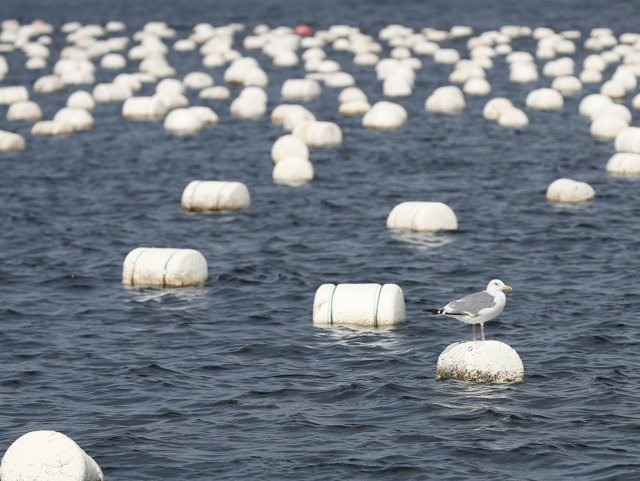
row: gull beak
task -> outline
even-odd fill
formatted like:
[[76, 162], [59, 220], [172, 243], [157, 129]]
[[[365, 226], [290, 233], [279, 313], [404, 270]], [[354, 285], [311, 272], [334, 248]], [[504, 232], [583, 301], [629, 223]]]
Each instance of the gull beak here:
[[504, 285], [502, 288], [502, 290], [507, 291], [512, 291], [512, 287], [508, 285]]

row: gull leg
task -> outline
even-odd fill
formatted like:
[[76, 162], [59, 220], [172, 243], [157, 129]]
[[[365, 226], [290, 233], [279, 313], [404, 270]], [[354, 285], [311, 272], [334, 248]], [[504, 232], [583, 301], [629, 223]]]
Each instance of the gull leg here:
[[475, 331], [475, 324], [472, 324], [472, 340], [474, 341], [476, 340]]
[[482, 341], [486, 340], [485, 339], [484, 331], [483, 327], [483, 323], [480, 324], [481, 327]]

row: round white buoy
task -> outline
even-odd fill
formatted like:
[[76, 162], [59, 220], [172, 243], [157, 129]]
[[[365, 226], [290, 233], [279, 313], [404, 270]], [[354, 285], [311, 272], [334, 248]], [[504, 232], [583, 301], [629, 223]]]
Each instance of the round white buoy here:
[[59, 122], [71, 125], [75, 131], [80, 131], [91, 130], [94, 125], [94, 120], [92, 114], [83, 109], [65, 107], [61, 109], [54, 115], [53, 120]]
[[481, 77], [472, 77], [465, 82], [463, 86], [463, 92], [470, 95], [481, 96], [488, 95], [491, 91], [491, 86], [485, 78]]
[[524, 382], [524, 368], [521, 358], [515, 350], [505, 343], [495, 340], [487, 340], [483, 341], [475, 341], [459, 342], [449, 345], [440, 355], [437, 362], [435, 380], [452, 379], [467, 381], [499, 383]]
[[94, 100], [98, 103], [122, 102], [131, 97], [133, 94], [129, 86], [123, 83], [99, 83], [94, 88], [92, 93]]
[[183, 80], [183, 84], [188, 88], [194, 90], [201, 90], [211, 86], [215, 83], [211, 75], [205, 72], [194, 71], [189, 73], [185, 76]]
[[181, 206], [184, 211], [211, 211], [234, 210], [249, 208], [251, 203], [250, 193], [248, 189], [244, 184], [239, 182], [219, 181], [211, 181], [193, 180], [185, 188], [181, 197]]
[[436, 89], [427, 99], [425, 103], [426, 110], [431, 112], [438, 113], [449, 114], [461, 112], [466, 107], [464, 96], [461, 90], [455, 86], [444, 86]]
[[183, 287], [203, 284], [208, 276], [208, 268], [206, 260], [199, 251], [190, 249], [138, 247], [129, 252], [123, 263], [122, 283], [126, 285], [145, 287]]
[[60, 432], [40, 430], [26, 433], [12, 443], [3, 456], [0, 466], [0, 478], [4, 481], [104, 481], [104, 476], [98, 464], [71, 439]]
[[579, 114], [583, 116], [588, 117], [594, 118], [596, 113], [601, 111], [605, 108], [613, 104], [613, 101], [608, 97], [604, 95], [600, 94], [589, 94], [584, 97], [581, 101], [579, 105]]
[[26, 143], [24, 138], [19, 134], [11, 132], [0, 130], [0, 152], [26, 150]]
[[158, 120], [164, 118], [168, 111], [167, 107], [161, 99], [155, 96], [150, 97], [129, 97], [124, 103], [122, 109], [122, 114], [124, 118], [132, 120], [144, 121], [145, 120]]
[[199, 99], [214, 100], [225, 100], [230, 98], [231, 94], [230, 90], [224, 86], [210, 86], [212, 87], [207, 87], [201, 90], [199, 94]]
[[167, 114], [164, 120], [164, 127], [167, 131], [180, 134], [198, 132], [203, 126], [203, 122], [199, 116], [193, 111], [188, 108], [179, 108], [174, 110], [173, 110]]
[[607, 163], [606, 170], [611, 173], [619, 175], [636, 176], [640, 176], [640, 154], [634, 153], [624, 153], [618, 152], [611, 157]]
[[318, 326], [335, 325], [349, 325], [363, 327], [387, 327], [403, 323], [405, 319], [405, 306], [403, 292], [397, 284], [323, 284], [316, 290], [313, 308], [313, 324]]
[[453, 210], [446, 204], [439, 202], [404, 202], [395, 206], [388, 215], [386, 223], [388, 228], [407, 229], [416, 232], [420, 232], [446, 230], [457, 230], [458, 226], [457, 218]]
[[581, 81], [577, 77], [570, 75], [562, 75], [564, 76], [559, 76], [554, 79], [550, 87], [564, 95], [572, 95], [580, 92], [583, 87]]
[[599, 115], [592, 121], [590, 128], [590, 132], [593, 137], [606, 140], [610, 140], [615, 139], [618, 134], [629, 126], [628, 122], [623, 118], [616, 115]]
[[307, 158], [296, 156], [289, 156], [280, 160], [273, 168], [272, 177], [275, 182], [290, 185], [299, 185], [311, 181], [314, 177], [314, 169], [312, 164]]
[[406, 109], [402, 105], [385, 101], [379, 101], [370, 108], [363, 117], [362, 124], [365, 128], [380, 130], [387, 130], [396, 129], [402, 126], [405, 122], [408, 116]]
[[367, 100], [351, 100], [340, 103], [338, 110], [338, 114], [345, 116], [356, 116], [366, 114], [371, 108], [371, 106]]
[[7, 86], [5, 87], [0, 87], [0, 105], [9, 105], [15, 102], [28, 100], [29, 98], [28, 90], [23, 86]]
[[31, 134], [37, 136], [49, 136], [68, 135], [72, 134], [74, 130], [73, 126], [68, 123], [63, 121], [47, 120], [42, 120], [34, 124], [31, 129]]
[[500, 126], [510, 128], [518, 128], [523, 127], [529, 124], [528, 118], [526, 114], [521, 110], [515, 107], [511, 107], [506, 109], [501, 112], [497, 120], [497, 122]]
[[116, 53], [110, 53], [102, 57], [100, 64], [101, 68], [105, 69], [116, 70], [122, 69], [126, 67], [127, 62], [124, 56]]
[[92, 95], [88, 92], [83, 90], [79, 90], [72, 93], [67, 100], [67, 107], [80, 108], [86, 110], [92, 110], [95, 106], [95, 101]]
[[532, 91], [527, 95], [525, 103], [527, 107], [538, 110], [552, 110], [561, 109], [564, 105], [564, 101], [562, 95], [556, 90], [549, 88], [540, 88]]
[[629, 153], [640, 154], [640, 127], [627, 127], [620, 132], [616, 137], [615, 142], [615, 148], [617, 153]]
[[309, 150], [306, 144], [296, 136], [287, 134], [278, 138], [274, 143], [271, 149], [271, 157], [274, 164], [275, 164], [287, 157], [296, 157], [305, 159], [309, 159]]
[[549, 201], [563, 203], [579, 203], [588, 201], [594, 198], [596, 194], [594, 189], [589, 184], [582, 182], [566, 178], [561, 178], [552, 182], [548, 187], [546, 193], [546, 197]]
[[34, 122], [42, 119], [42, 111], [38, 104], [29, 100], [15, 102], [9, 105], [7, 112], [7, 120], [12, 121], [25, 121]]
[[635, 109], [640, 109], [640, 94], [637, 94], [632, 100], [632, 107]]
[[281, 88], [281, 95], [284, 100], [293, 100], [310, 101], [318, 97], [322, 93], [320, 85], [315, 79], [304, 78], [306, 79], [286, 79]]
[[483, 117], [488, 120], [497, 120], [502, 112], [510, 108], [513, 108], [513, 104], [511, 100], [507, 98], [503, 97], [496, 97], [489, 100], [485, 105], [483, 109]]
[[293, 131], [293, 135], [297, 136], [308, 146], [314, 148], [333, 147], [340, 146], [343, 138], [341, 129], [336, 123], [323, 121], [312, 121], [302, 123], [296, 126]]

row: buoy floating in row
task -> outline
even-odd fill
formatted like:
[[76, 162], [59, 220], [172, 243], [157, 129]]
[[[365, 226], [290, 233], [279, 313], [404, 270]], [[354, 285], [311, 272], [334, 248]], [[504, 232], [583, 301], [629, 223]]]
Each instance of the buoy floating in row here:
[[208, 279], [208, 268], [206, 260], [199, 251], [192, 249], [138, 247], [129, 252], [123, 263], [122, 284], [139, 287], [183, 287], [203, 284]]
[[606, 165], [606, 170], [611, 173], [619, 175], [634, 176], [640, 175], [640, 128], [636, 127], [627, 127], [618, 134], [615, 140], [615, 148], [616, 152], [609, 160]]
[[181, 206], [183, 210], [192, 212], [203, 211], [216, 211], [246, 209], [250, 207], [251, 201], [249, 191], [245, 184], [238, 182], [193, 180], [185, 188], [181, 197]]
[[458, 226], [457, 218], [453, 210], [446, 204], [439, 202], [403, 202], [394, 207], [388, 215], [386, 223], [388, 228], [407, 229], [416, 232], [422, 232], [446, 230], [457, 230]]
[[4, 455], [0, 464], [0, 480], [9, 481], [105, 481], [101, 469], [95, 461], [70, 438], [60, 432], [43, 430], [26, 433], [13, 442]]
[[345, 325], [364, 327], [387, 327], [405, 323], [405, 308], [403, 292], [397, 284], [373, 284], [323, 284], [316, 291], [313, 308], [313, 323], [318, 326]]

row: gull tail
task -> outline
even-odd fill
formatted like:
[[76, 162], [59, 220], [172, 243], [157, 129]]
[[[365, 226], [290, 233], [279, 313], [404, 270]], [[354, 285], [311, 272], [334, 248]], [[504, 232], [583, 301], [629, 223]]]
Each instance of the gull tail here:
[[424, 312], [428, 312], [434, 315], [439, 315], [443, 314], [444, 310], [443, 308], [439, 308], [435, 309], [431, 308], [426, 308], [428, 309], [423, 309]]

